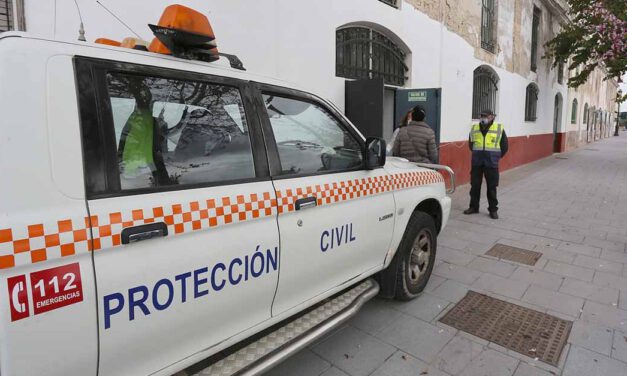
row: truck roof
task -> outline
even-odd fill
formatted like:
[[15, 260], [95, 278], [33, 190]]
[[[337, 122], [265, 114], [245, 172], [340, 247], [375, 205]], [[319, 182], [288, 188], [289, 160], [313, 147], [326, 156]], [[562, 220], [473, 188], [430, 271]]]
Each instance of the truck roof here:
[[294, 83], [259, 74], [239, 70], [217, 63], [212, 63], [195, 60], [191, 60], [150, 52], [89, 42], [84, 42], [49, 39], [24, 32], [12, 32], [0, 32], [0, 49], [7, 40], [19, 40], [19, 48], [29, 49], [29, 45], [35, 43], [40, 45], [36, 48], [40, 50], [45, 49], [50, 55], [59, 54], [67, 54], [126, 62], [202, 73], [264, 83], [308, 92], [312, 91], [300, 87]]

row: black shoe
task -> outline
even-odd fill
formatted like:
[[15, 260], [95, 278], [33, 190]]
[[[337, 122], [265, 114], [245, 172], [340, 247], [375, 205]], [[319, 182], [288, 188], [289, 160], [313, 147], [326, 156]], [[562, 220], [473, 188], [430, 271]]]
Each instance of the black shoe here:
[[498, 214], [495, 210], [494, 212], [490, 212], [489, 214], [490, 218], [495, 219], [495, 220], [499, 218]]
[[466, 215], [474, 214], [479, 213], [479, 210], [477, 209], [470, 208], [466, 209], [463, 213]]

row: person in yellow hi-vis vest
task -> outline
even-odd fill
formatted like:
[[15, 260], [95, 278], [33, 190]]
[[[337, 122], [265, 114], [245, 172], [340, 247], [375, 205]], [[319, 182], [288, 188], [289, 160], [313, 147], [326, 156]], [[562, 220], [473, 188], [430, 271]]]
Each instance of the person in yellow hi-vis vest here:
[[471, 186], [470, 195], [470, 204], [468, 209], [464, 211], [464, 214], [474, 214], [479, 212], [480, 195], [483, 178], [485, 176], [487, 187], [487, 197], [489, 205], [489, 214], [492, 219], [498, 219], [498, 212], [497, 187], [499, 183], [499, 161], [508, 152], [508, 140], [502, 124], [494, 122], [495, 116], [492, 110], [485, 110], [481, 112], [481, 119], [479, 124], [474, 124], [470, 132], [469, 139], [469, 145], [472, 152]]

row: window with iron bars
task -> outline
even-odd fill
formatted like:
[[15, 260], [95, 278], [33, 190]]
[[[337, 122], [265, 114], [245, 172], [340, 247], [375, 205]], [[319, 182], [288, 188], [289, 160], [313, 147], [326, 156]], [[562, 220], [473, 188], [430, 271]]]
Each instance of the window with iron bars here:
[[402, 0], [379, 0], [379, 1], [389, 5], [393, 7], [398, 8], [399, 6], [399, 2]]
[[525, 121], [533, 122], [537, 120], [537, 105], [539, 93], [538, 87], [533, 82], [527, 86], [526, 92], [525, 109]]
[[577, 122], [578, 104], [578, 103], [577, 99], [574, 99], [572, 103], [572, 109], [571, 120], [571, 124], [576, 124]]
[[495, 52], [495, 0], [482, 0], [482, 9], [481, 32], [481, 44], [482, 48], [486, 50], [491, 52]]
[[403, 86], [407, 79], [408, 68], [405, 64], [406, 52], [386, 36], [374, 30], [364, 27], [350, 27], [337, 30], [336, 35], [336, 76], [355, 79], [363, 79], [382, 78], [387, 85]]
[[15, 29], [15, 25], [13, 12], [12, 7], [12, 0], [0, 0], [0, 32], [10, 31]]
[[472, 119], [479, 119], [482, 111], [490, 110], [496, 113], [497, 111], [497, 95], [499, 79], [498, 76], [492, 69], [482, 66], [475, 69], [473, 76], [473, 91], [472, 114]]
[[532, 28], [531, 63], [531, 70], [535, 73], [537, 69], [538, 49], [538, 44], [540, 21], [541, 15], [541, 11], [536, 7], [534, 7], [533, 14]]
[[564, 68], [564, 64], [565, 63], [561, 62], [558, 64], [558, 68], [557, 79], [559, 84], [563, 84]]

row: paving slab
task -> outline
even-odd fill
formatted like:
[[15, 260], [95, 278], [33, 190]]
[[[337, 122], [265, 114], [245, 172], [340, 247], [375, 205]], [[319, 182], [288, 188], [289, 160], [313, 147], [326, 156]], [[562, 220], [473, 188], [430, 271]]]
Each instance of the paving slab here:
[[513, 375], [519, 362], [518, 360], [494, 350], [490, 349], [484, 351], [476, 357], [473, 360], [460, 374], [460, 376], [506, 376]]
[[616, 330], [614, 333], [614, 338], [611, 357], [624, 362], [627, 363], [627, 332], [624, 332]]
[[378, 368], [386, 359], [396, 351], [396, 348], [370, 335], [355, 328], [349, 326], [338, 332], [312, 348], [312, 351], [341, 370], [353, 376], [364, 376], [368, 375]]
[[525, 293], [521, 300], [543, 307], [567, 314], [574, 317], [578, 317], [584, 304], [584, 299], [572, 296], [551, 290], [546, 289], [536, 285], [532, 285]]
[[484, 257], [476, 257], [468, 266], [469, 268], [481, 271], [481, 272], [494, 274], [503, 277], [508, 277], [512, 275], [516, 268], [516, 265], [509, 263], [490, 258]]
[[377, 337], [389, 344], [428, 363], [432, 362], [445, 345], [452, 339], [455, 334], [455, 330], [438, 327], [408, 315], [403, 315], [390, 326], [378, 333]]
[[476, 357], [482, 353], [485, 349], [485, 346], [481, 344], [460, 336], [455, 336], [442, 350], [433, 363], [438, 369], [446, 372], [452, 375], [456, 375], [463, 371], [472, 361]]
[[520, 299], [523, 295], [530, 285], [528, 282], [505, 278], [494, 275], [493, 274], [485, 273], [472, 285], [473, 289], [478, 289], [486, 291], [516, 299]]
[[604, 355], [610, 356], [612, 351], [612, 344], [614, 333], [613, 329], [582, 320], [579, 320], [574, 322], [569, 339], [569, 342], [573, 344]]
[[571, 295], [594, 301], [603, 304], [610, 305], [614, 307], [618, 306], [619, 290], [614, 288], [595, 285], [571, 278], [566, 278], [562, 284], [559, 291]]
[[434, 366], [429, 365], [421, 360], [401, 351], [399, 351], [392, 356], [380, 367], [371, 376], [414, 376], [418, 375], [431, 376], [446, 376], [447, 374], [439, 370]]
[[563, 376], [621, 376], [627, 374], [627, 364], [619, 361], [577, 346], [572, 346], [568, 356], [563, 374]]
[[546, 288], [557, 291], [560, 287], [566, 277], [538, 270], [536, 270], [526, 267], [518, 267], [515, 271], [510, 278], [515, 280], [522, 281], [537, 285]]
[[589, 282], [592, 282], [594, 275], [594, 270], [592, 269], [582, 267], [563, 263], [552, 260], [550, 260], [543, 269], [548, 272], [566, 277], [569, 277]]
[[[431, 321], [450, 305], [449, 301], [437, 297], [429, 293], [425, 293], [419, 297], [421, 298], [406, 302], [400, 302], [394, 305], [395, 308], [401, 312], [428, 322]], [[392, 315], [388, 317], [388, 323], [394, 322], [398, 316], [396, 315]]]
[[467, 267], [444, 262], [433, 269], [433, 273], [434, 275], [442, 277], [459, 282], [465, 284], [470, 285], [480, 277], [482, 273], [481, 271]]

